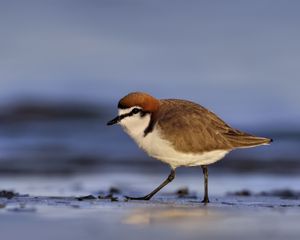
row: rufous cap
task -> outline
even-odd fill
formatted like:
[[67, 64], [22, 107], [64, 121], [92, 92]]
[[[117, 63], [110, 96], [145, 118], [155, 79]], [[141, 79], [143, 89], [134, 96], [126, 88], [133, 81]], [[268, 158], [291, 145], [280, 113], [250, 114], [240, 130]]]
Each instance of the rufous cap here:
[[136, 106], [137, 106], [141, 107], [144, 111], [153, 112], [157, 111], [159, 107], [159, 100], [146, 93], [140, 92], [132, 92], [134, 93], [130, 93], [121, 99], [118, 104], [118, 108], [122, 109], [129, 108]]

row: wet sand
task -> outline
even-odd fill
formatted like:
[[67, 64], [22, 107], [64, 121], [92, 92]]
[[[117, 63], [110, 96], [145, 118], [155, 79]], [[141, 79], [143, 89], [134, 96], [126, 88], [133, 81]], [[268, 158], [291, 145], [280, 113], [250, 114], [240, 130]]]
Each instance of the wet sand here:
[[[265, 182], [274, 182], [273, 189], [267, 189], [263, 185], [257, 186], [256, 181], [261, 182], [260, 175], [247, 181], [247, 177], [211, 176], [210, 197], [211, 203], [205, 206], [201, 203], [202, 193], [195, 191], [195, 187], [202, 189], [201, 175], [188, 177], [179, 173], [178, 179], [150, 201], [128, 201], [123, 197], [127, 193], [138, 196], [142, 195], [155, 186], [162, 178], [161, 174], [155, 175], [114, 173], [94, 176], [50, 177], [46, 178], [34, 177], [1, 178], [1, 186], [6, 185], [19, 192], [18, 194], [4, 194], [10, 192], [2, 192], [0, 199], [0, 220], [1, 238], [6, 239], [87, 239], [197, 239], [299, 239], [300, 233], [299, 225], [300, 217], [300, 195], [296, 187], [296, 182], [290, 179], [286, 181], [295, 182], [291, 189], [282, 188], [284, 185], [278, 177], [265, 177]], [[77, 199], [85, 194], [90, 194], [95, 197]], [[238, 177], [244, 181], [237, 181]], [[277, 184], [277, 191], [273, 190]], [[242, 186], [248, 187], [245, 191]], [[189, 183], [188, 187], [184, 184]]]
[[1, 213], [0, 217], [1, 235], [4, 239], [18, 239], [26, 237], [26, 239], [138, 239], [159, 239], [167, 237], [171, 239], [213, 239], [217, 238], [224, 239], [240, 238], [247, 239], [299, 239], [300, 204], [299, 200], [283, 199], [276, 197], [238, 197], [234, 196], [212, 197], [212, 203], [206, 206], [199, 203], [199, 199], [181, 198], [171, 195], [167, 197], [160, 197], [150, 201], [115, 201], [99, 199], [79, 201], [73, 197], [44, 197], [18, 196], [11, 199], [0, 198]]

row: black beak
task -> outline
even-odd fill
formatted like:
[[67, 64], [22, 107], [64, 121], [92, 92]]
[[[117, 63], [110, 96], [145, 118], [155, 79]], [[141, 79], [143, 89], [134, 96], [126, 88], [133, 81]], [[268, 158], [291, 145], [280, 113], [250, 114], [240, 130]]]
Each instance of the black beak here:
[[107, 123], [108, 126], [113, 125], [118, 123], [123, 119], [119, 116], [117, 116], [117, 117], [113, 119], [108, 122]]

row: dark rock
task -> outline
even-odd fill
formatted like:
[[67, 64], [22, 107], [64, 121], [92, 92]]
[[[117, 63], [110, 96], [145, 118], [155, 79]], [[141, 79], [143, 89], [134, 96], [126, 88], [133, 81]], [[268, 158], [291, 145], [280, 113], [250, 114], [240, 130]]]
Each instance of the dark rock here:
[[99, 199], [104, 199], [111, 200], [113, 202], [114, 201], [118, 201], [118, 198], [113, 196], [113, 194], [109, 194], [104, 196], [99, 195], [98, 198]]
[[273, 190], [268, 192], [264, 191], [258, 194], [260, 196], [272, 196], [289, 199], [296, 199], [300, 198], [300, 192], [295, 191], [288, 189], [280, 189], [278, 190]]
[[189, 189], [186, 187], [182, 188], [181, 188], [176, 191], [177, 196], [180, 198], [185, 197], [189, 195]]
[[252, 194], [249, 190], [245, 190], [244, 188], [244, 190], [232, 192], [228, 192], [227, 195], [234, 196], [251, 196]]
[[89, 200], [94, 200], [97, 198], [92, 195], [86, 195], [88, 196], [84, 196], [76, 198], [78, 201]]
[[4, 190], [0, 191], [0, 198], [4, 198], [11, 199], [14, 197], [19, 195], [19, 194], [12, 191], [9, 191]]
[[109, 193], [112, 194], [120, 194], [121, 193], [120, 189], [119, 189], [115, 187], [111, 187], [109, 190]]

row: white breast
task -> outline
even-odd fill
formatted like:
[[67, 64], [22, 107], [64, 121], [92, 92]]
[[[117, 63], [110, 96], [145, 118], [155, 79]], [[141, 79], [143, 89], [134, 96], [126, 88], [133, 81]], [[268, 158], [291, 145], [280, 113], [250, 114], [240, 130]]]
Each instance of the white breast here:
[[128, 135], [132, 137], [138, 145], [141, 148], [148, 153], [148, 155], [164, 162], [170, 165], [174, 169], [180, 166], [192, 166], [207, 165], [215, 162], [223, 158], [229, 151], [223, 150], [216, 150], [197, 154], [193, 153], [185, 153], [176, 151], [172, 145], [172, 143], [162, 138], [161, 129], [156, 125], [153, 131], [144, 136], [144, 131], [149, 124], [150, 120], [150, 116], [148, 115], [142, 118], [138, 114], [137, 116], [129, 117], [122, 120], [120, 124]]

